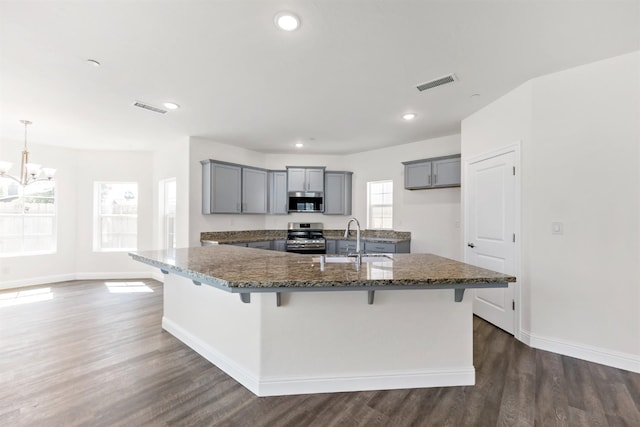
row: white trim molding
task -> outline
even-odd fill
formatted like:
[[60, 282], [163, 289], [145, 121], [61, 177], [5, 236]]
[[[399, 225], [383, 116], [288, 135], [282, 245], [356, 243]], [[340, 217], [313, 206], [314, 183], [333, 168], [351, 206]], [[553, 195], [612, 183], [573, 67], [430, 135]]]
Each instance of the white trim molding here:
[[152, 271], [148, 270], [134, 272], [105, 272], [99, 273], [87, 272], [71, 273], [54, 275], [0, 282], [0, 290], [28, 287], [75, 280], [112, 280], [135, 279], [157, 279]]
[[234, 361], [227, 357], [199, 338], [190, 333], [173, 321], [164, 316], [162, 317], [162, 328], [178, 339], [207, 360], [219, 368], [252, 392], [259, 396], [259, 381], [258, 376], [247, 370]]
[[[469, 227], [467, 213], [469, 193], [467, 189], [467, 171], [470, 165], [474, 163], [496, 157], [508, 153], [513, 152], [515, 157], [514, 161], [515, 173], [515, 221], [514, 225], [515, 239], [515, 271], [513, 275], [518, 279], [514, 284], [514, 293], [513, 297], [515, 302], [513, 332], [516, 339], [523, 341], [521, 334], [522, 320], [522, 312], [521, 307], [524, 305], [522, 288], [525, 284], [523, 278], [522, 254], [523, 246], [522, 214], [524, 211], [522, 197], [522, 140], [516, 140], [511, 144], [469, 157], [466, 157], [462, 152], [462, 159], [461, 178], [463, 188], [461, 209], [462, 215], [463, 244], [470, 241], [469, 236]], [[463, 260], [467, 263], [467, 250], [463, 245]]]
[[526, 331], [522, 330], [521, 334], [523, 342], [531, 347], [579, 359], [633, 372], [640, 373], [640, 355], [635, 355], [568, 341], [553, 337], [545, 337]]
[[274, 396], [317, 393], [362, 391], [416, 388], [475, 385], [475, 367], [466, 367], [458, 369], [400, 372], [392, 374], [380, 375], [365, 375], [315, 378], [316, 377], [302, 378], [276, 378], [260, 379], [258, 396]]
[[249, 371], [235, 361], [227, 357], [171, 320], [163, 316], [162, 323], [163, 328], [259, 397], [336, 392], [364, 391], [414, 388], [475, 385], [475, 370], [473, 366], [454, 369], [419, 371], [409, 371], [385, 374], [344, 376], [332, 377], [297, 377], [263, 378]]

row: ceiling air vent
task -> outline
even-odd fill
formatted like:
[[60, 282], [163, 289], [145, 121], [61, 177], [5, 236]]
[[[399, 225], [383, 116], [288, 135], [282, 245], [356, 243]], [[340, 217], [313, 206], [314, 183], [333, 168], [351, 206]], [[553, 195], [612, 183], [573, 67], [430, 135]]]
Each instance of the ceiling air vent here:
[[435, 79], [431, 81], [420, 84], [416, 87], [420, 92], [437, 87], [443, 85], [455, 82], [457, 78], [454, 73], [449, 75]]
[[133, 105], [137, 107], [152, 111], [158, 113], [163, 114], [167, 113], [167, 110], [152, 106], [139, 101], [135, 101]]

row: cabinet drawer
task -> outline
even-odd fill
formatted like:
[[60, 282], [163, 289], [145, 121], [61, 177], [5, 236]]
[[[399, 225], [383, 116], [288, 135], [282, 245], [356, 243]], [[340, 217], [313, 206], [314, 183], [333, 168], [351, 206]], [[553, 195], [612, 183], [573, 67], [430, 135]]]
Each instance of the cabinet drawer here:
[[352, 253], [356, 251], [356, 243], [355, 241], [351, 241], [339, 240], [338, 242], [337, 240], [336, 251], [339, 255], [340, 254]]
[[365, 253], [396, 253], [396, 245], [393, 243], [371, 242], [365, 242]]
[[257, 242], [251, 242], [247, 243], [247, 246], [251, 248], [265, 249], [270, 250], [271, 248], [271, 241], [259, 241]]

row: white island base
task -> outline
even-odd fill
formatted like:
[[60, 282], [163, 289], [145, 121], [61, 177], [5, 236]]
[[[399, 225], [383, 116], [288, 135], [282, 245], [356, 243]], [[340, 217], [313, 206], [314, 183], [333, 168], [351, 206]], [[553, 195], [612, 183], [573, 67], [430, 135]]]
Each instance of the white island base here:
[[373, 305], [367, 304], [367, 291], [325, 292], [289, 292], [281, 294], [281, 306], [276, 306], [276, 293], [252, 293], [250, 303], [243, 303], [238, 295], [225, 292], [204, 284], [197, 286], [190, 279], [167, 273], [164, 283], [164, 307], [162, 327], [258, 396], [269, 396], [314, 393], [473, 385], [475, 381], [473, 362], [472, 309], [470, 295], [461, 302], [454, 302], [454, 290], [423, 290], [377, 291]]

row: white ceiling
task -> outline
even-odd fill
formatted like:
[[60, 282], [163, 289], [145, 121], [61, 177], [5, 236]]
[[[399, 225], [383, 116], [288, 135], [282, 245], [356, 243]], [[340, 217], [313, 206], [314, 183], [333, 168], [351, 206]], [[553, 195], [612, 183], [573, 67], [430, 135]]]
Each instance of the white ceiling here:
[[[187, 136], [197, 136], [265, 152], [295, 152], [295, 142], [305, 142], [304, 153], [345, 153], [405, 143], [459, 132], [461, 119], [533, 77], [640, 49], [640, 0], [621, 1], [481, 1], [324, 0], [146, 1], [52, 1], [0, 0], [0, 140], [23, 140], [23, 129], [18, 119], [32, 119], [29, 142], [92, 149], [151, 149]], [[277, 29], [273, 23], [274, 14], [286, 9], [295, 11], [303, 20], [300, 30], [289, 33]], [[168, 100], [180, 103], [182, 109], [161, 115], [131, 106], [136, 99], [156, 106]], [[454, 72], [460, 81], [421, 93], [415, 85]], [[399, 116], [408, 110], [419, 114], [414, 122], [404, 122]], [[86, 62], [90, 57], [103, 63], [99, 69], [89, 66]]]

